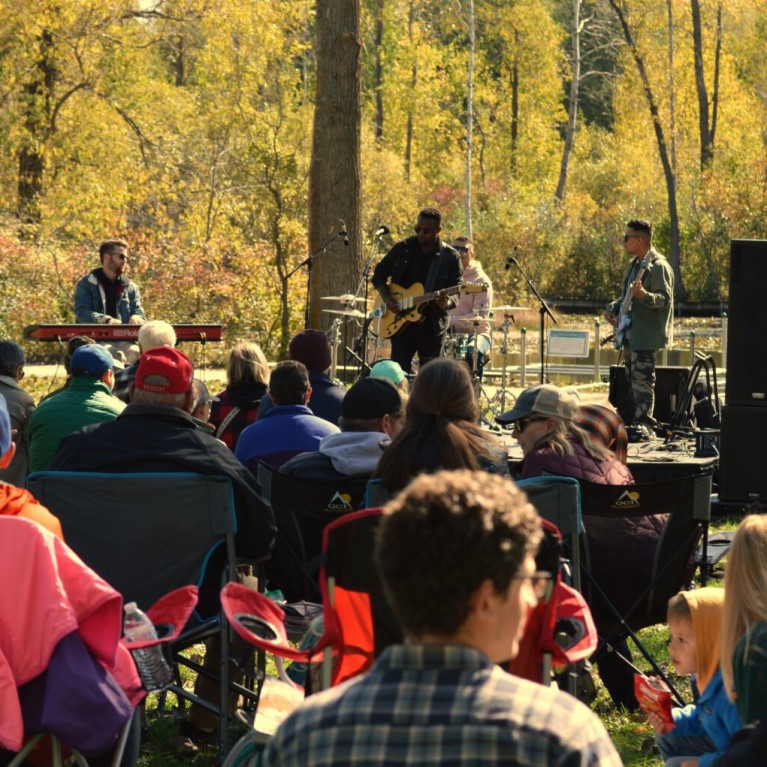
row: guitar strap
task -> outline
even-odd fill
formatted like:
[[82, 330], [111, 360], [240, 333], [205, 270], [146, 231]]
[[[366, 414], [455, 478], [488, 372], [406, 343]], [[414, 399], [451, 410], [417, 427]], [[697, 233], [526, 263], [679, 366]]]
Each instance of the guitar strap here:
[[430, 293], [434, 291], [434, 287], [439, 273], [443, 258], [443, 249], [441, 246], [438, 255], [432, 259], [428, 273], [426, 283], [424, 289], [424, 293]]

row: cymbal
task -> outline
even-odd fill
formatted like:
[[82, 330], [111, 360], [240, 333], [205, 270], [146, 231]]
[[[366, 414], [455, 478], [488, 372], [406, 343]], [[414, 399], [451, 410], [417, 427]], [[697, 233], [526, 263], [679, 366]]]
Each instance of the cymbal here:
[[360, 303], [365, 303], [366, 299], [362, 297], [356, 297], [351, 294], [343, 294], [339, 296], [329, 296], [321, 297], [320, 300], [327, 300], [338, 301], [345, 304]]
[[363, 319], [368, 316], [364, 313], [355, 309], [339, 310], [334, 310], [330, 309], [328, 310], [322, 310], [322, 312], [329, 313], [341, 316]]
[[502, 312], [525, 311], [531, 311], [530, 307], [517, 306], [503, 305], [495, 306], [490, 309], [490, 312]]

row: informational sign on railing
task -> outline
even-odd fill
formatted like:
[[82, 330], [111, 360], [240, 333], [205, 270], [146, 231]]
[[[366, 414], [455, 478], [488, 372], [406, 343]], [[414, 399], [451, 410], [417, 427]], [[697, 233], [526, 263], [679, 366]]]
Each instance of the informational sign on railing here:
[[548, 355], [556, 357], [588, 358], [589, 354], [591, 333], [587, 330], [576, 330], [550, 329], [548, 333]]

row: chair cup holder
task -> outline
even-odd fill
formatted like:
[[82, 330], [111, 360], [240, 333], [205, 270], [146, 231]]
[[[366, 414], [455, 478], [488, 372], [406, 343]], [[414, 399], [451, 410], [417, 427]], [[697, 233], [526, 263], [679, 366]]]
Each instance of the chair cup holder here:
[[272, 623], [262, 618], [246, 613], [236, 613], [233, 618], [249, 632], [258, 638], [270, 642], [276, 642], [280, 641], [280, 634]]

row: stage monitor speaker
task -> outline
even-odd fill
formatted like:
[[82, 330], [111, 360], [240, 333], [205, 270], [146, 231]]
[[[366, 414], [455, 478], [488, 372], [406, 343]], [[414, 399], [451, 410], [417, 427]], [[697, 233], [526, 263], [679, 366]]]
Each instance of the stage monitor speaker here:
[[[653, 417], [658, 421], [666, 424], [670, 423], [679, 401], [685, 390], [690, 373], [690, 368], [678, 366], [656, 366], [655, 401]], [[609, 400], [613, 405], [626, 423], [631, 423], [634, 415], [634, 407], [628, 380], [624, 366], [610, 366]]]
[[767, 434], [767, 408], [756, 408], [752, 406], [741, 406], [725, 405], [722, 414], [719, 478], [719, 499], [729, 501], [767, 501], [767, 471], [765, 471], [763, 451], [757, 448], [757, 436]]
[[763, 309], [765, 295], [767, 291], [767, 240], [732, 240], [730, 249], [729, 316], [728, 324], [725, 397], [727, 404], [767, 407], [767, 314]]

